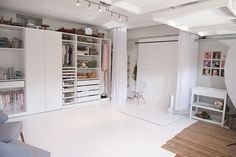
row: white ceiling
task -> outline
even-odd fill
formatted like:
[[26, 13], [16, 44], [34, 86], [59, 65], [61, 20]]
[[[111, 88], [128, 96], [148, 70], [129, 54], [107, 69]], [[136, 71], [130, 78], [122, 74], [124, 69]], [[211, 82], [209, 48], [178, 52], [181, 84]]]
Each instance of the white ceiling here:
[[[128, 23], [125, 20], [119, 21], [117, 15], [110, 16], [112, 15], [105, 11], [99, 12], [97, 6], [93, 5], [88, 8], [88, 3], [83, 0], [80, 0], [80, 5], [76, 7], [76, 0], [0, 0], [0, 7], [2, 8], [35, 15], [56, 18], [74, 22], [85, 23], [98, 26], [110, 28], [125, 25], [130, 29], [135, 28], [151, 26], [161, 24], [163, 23], [174, 27], [202, 35], [223, 34], [229, 34], [236, 33], [236, 0], [101, 0], [111, 4], [110, 10], [119, 12], [129, 16]], [[99, 0], [92, 0], [95, 1]]]

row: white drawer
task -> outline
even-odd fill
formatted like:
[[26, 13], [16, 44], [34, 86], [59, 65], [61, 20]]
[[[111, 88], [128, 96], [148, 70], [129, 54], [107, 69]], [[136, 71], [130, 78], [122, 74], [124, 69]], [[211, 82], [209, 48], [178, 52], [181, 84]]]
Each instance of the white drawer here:
[[99, 100], [100, 99], [100, 95], [96, 95], [98, 96], [91, 96], [85, 97], [81, 97], [77, 99], [78, 101], [78, 103], [91, 101], [95, 100]]
[[77, 91], [84, 91], [95, 90], [99, 90], [100, 89], [100, 85], [92, 85], [90, 86], [81, 86], [77, 87]]
[[78, 81], [78, 86], [89, 85], [91, 85], [100, 84], [100, 80], [89, 80], [87, 81]]
[[94, 95], [99, 95], [100, 94], [100, 90], [95, 90], [91, 91], [88, 91], [78, 92], [77, 95], [79, 97], [89, 96]]
[[14, 81], [10, 82], [0, 82], [0, 89], [9, 88], [23, 88], [25, 86], [25, 82], [23, 81]]

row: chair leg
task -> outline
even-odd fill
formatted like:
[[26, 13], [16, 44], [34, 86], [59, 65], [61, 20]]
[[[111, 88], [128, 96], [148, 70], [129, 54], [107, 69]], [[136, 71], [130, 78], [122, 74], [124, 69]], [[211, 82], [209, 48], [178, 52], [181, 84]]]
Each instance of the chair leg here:
[[20, 137], [23, 143], [24, 141], [25, 143], [23, 132], [20, 133]]

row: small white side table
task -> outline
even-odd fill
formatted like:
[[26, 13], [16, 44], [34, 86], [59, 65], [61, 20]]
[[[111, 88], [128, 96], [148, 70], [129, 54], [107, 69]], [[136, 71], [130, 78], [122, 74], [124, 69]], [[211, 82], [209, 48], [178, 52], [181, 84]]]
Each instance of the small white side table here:
[[[199, 87], [194, 87], [192, 90], [191, 103], [190, 114], [190, 118], [203, 121], [220, 125], [223, 127], [225, 122], [226, 101], [227, 97], [227, 91], [225, 90], [213, 88]], [[221, 101], [223, 102], [223, 106], [222, 109], [220, 109], [216, 108], [214, 104], [203, 102], [200, 101], [200, 96], [207, 97], [212, 99], [216, 101]], [[210, 115], [211, 119], [205, 119], [198, 117], [195, 114], [199, 111], [205, 111]]]

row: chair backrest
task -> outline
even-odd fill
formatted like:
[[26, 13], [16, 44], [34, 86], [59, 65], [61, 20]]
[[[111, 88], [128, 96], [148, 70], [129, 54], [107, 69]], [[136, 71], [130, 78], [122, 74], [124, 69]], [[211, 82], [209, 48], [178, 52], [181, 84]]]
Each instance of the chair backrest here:
[[4, 111], [0, 110], [0, 124], [5, 123], [8, 119], [8, 115], [2, 112]]

